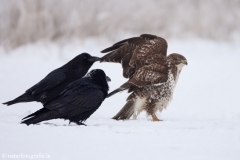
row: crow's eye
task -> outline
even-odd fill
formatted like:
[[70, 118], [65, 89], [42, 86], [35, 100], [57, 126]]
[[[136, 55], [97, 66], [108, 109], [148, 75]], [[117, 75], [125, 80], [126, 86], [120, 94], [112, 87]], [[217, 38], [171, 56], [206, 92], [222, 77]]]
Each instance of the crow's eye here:
[[86, 55], [85, 57], [84, 55], [84, 59], [87, 59]]

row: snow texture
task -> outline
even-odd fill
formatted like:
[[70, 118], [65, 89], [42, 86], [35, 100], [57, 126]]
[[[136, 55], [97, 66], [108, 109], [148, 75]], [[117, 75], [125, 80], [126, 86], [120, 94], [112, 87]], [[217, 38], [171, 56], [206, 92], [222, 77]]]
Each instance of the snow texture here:
[[[153, 160], [161, 159], [168, 160], [205, 160], [209, 159], [226, 160], [236, 160], [240, 159], [240, 81], [240, 49], [239, 45], [202, 40], [186, 40], [182, 41], [174, 40], [168, 40], [169, 47], [168, 54], [176, 52], [184, 55], [188, 61], [188, 66], [184, 67], [180, 75], [172, 100], [167, 109], [158, 115], [162, 122], [154, 122], [142, 111], [137, 120], [117, 121], [111, 119], [121, 108], [125, 103], [127, 93], [123, 92], [105, 100], [101, 106], [86, 122], [87, 126], [68, 125], [68, 121], [60, 120], [45, 121], [37, 125], [27, 126], [19, 123], [23, 117], [41, 108], [41, 103], [27, 103], [10, 106], [0, 105], [0, 159], [4, 159], [3, 155], [20, 154], [36, 155], [41, 153], [50, 155], [51, 159], [62, 160], [70, 159], [75, 160]], [[73, 42], [68, 45], [59, 46], [51, 43], [37, 43], [21, 47], [6, 54], [4, 49], [0, 48], [0, 103], [4, 102], [17, 97], [55, 68], [59, 67], [81, 52], [87, 52], [96, 56], [103, 56], [99, 51], [115, 42], [97, 42], [93, 40], [89, 40], [84, 43]], [[96, 63], [92, 68], [99, 68], [104, 69], [106, 73], [112, 80], [110, 84], [110, 90], [116, 89], [127, 80], [122, 77], [122, 70], [120, 64]]]

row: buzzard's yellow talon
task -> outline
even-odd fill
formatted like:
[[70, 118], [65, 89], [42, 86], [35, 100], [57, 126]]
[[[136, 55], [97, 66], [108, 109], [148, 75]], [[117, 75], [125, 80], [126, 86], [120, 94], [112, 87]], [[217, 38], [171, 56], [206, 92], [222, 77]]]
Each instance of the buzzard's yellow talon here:
[[153, 122], [164, 121], [159, 119], [158, 119], [156, 115], [154, 115], [156, 114], [152, 115], [153, 121], [152, 119]]

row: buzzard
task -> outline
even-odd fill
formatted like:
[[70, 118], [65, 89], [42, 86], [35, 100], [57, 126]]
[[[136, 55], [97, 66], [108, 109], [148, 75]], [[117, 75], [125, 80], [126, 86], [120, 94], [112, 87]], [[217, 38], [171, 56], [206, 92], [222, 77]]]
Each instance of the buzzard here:
[[134, 120], [141, 111], [145, 110], [148, 115], [152, 116], [153, 121], [160, 121], [157, 117], [155, 113], [162, 110], [167, 107], [168, 104], [172, 98], [173, 92], [177, 82], [178, 78], [183, 66], [187, 65], [187, 61], [185, 57], [179, 54], [175, 53], [171, 54], [167, 56], [167, 43], [165, 39], [152, 35], [144, 34], [139, 37], [135, 37], [131, 38], [121, 41], [106, 49], [102, 51], [103, 53], [110, 52], [99, 60], [102, 62], [113, 62], [122, 64], [123, 71], [123, 75], [125, 78], [129, 78], [129, 80], [117, 89], [108, 94], [108, 98], [109, 97], [120, 91], [127, 90], [130, 94], [125, 105], [113, 118], [117, 120], [128, 119], [133, 115]]

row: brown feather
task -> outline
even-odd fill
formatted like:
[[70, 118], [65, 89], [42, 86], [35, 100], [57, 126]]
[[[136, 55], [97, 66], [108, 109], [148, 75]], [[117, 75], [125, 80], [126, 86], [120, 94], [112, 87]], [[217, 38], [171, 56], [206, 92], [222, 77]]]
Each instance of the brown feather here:
[[129, 53], [123, 57], [121, 62], [123, 70], [123, 75], [125, 78], [129, 78], [134, 74], [135, 70], [135, 68], [129, 65], [129, 62], [132, 56], [132, 53]]
[[144, 34], [140, 35], [140, 37], [145, 39], [148, 40], [157, 38], [157, 36], [149, 34]]
[[131, 115], [132, 116], [134, 112], [134, 101], [128, 101], [124, 106], [112, 119], [119, 120], [130, 119]]
[[119, 45], [114, 45], [105, 49], [101, 51], [101, 53], [105, 53], [116, 50], [116, 49], [120, 48], [123, 44], [117, 44]]
[[[123, 75], [125, 78], [129, 78], [140, 68], [145, 65], [152, 63], [157, 60], [156, 56], [154, 58], [154, 54], [155, 55], [163, 56], [161, 57], [163, 60], [166, 55], [167, 47], [167, 43], [165, 39], [158, 37], [154, 35], [147, 34], [143, 34], [139, 37], [135, 37], [123, 40], [116, 43], [112, 46], [107, 48], [100, 52], [104, 53], [111, 52], [106, 55], [101, 58], [100, 57], [100, 62], [110, 62], [121, 63], [122, 65], [123, 71]], [[157, 63], [161, 63], [160, 59]]]
[[157, 64], [150, 64], [152, 65], [147, 65], [142, 67], [135, 72], [133, 76], [133, 77], [127, 82], [139, 87], [143, 87], [147, 85], [162, 83], [166, 82], [168, 78], [168, 68], [167, 64], [163, 65]]
[[[118, 42], [113, 45], [114, 47], [114, 45], [118, 45], [121, 44], [126, 43], [130, 44], [133, 43], [133, 45], [135, 41], [138, 41], [139, 37], [133, 37], [131, 38], [125, 39]], [[130, 42], [131, 42], [132, 43], [130, 43]]]
[[100, 58], [100, 62], [110, 62], [121, 63], [121, 62], [124, 56], [125, 58], [126, 54], [131, 54], [132, 52], [136, 47], [132, 46], [124, 45], [120, 47], [116, 50], [111, 52], [104, 56]]
[[[143, 43], [136, 48], [133, 53], [133, 55], [130, 61], [130, 65], [133, 66], [136, 64], [136, 61], [138, 61], [137, 63], [139, 63], [141, 64], [139, 65], [144, 65], [147, 63], [144, 64], [140, 63], [141, 61], [146, 61], [150, 55], [159, 55], [162, 57], [160, 58], [165, 58], [167, 54], [167, 44], [166, 40], [160, 37], [158, 37], [152, 40], [149, 40], [144, 43]], [[138, 66], [137, 68], [139, 68]]]

